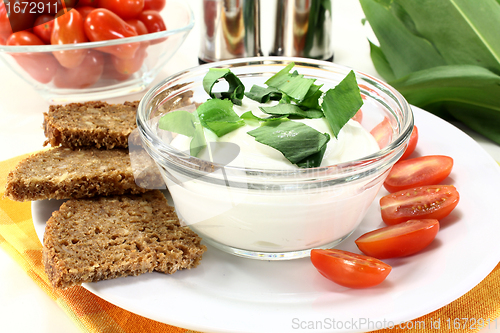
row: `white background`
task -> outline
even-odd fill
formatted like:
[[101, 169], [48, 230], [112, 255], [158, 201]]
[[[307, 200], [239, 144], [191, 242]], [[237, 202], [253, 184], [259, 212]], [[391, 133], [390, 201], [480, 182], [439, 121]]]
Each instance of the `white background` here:
[[[3, 332], [37, 332], [63, 333], [81, 332], [71, 320], [25, 273], [5, 252], [0, 250], [0, 324]], [[0, 63], [0, 160], [4, 160], [18, 155], [39, 150], [45, 139], [41, 125], [43, 121], [42, 113], [47, 110], [49, 104], [38, 95], [29, 85]], [[333, 19], [332, 36], [335, 62], [345, 65], [378, 77], [369, 58], [369, 48], [366, 37], [371, 35], [370, 29], [361, 25], [363, 14], [358, 2], [354, 0], [333, 0]], [[200, 28], [196, 23], [194, 28], [179, 51], [170, 61], [156, 80], [155, 84], [176, 71], [198, 65], [199, 34]], [[263, 51], [266, 55], [271, 46], [272, 27], [268, 24], [274, 20], [269, 13], [276, 1], [261, 1], [262, 8], [262, 37]], [[487, 139], [465, 129], [467, 133], [480, 143], [482, 147], [498, 161], [500, 161], [500, 147]], [[202, 0], [185, 0], [192, 6], [197, 22], [200, 17]], [[111, 103], [139, 99], [141, 94], [110, 100]], [[480, 331], [483, 332], [500, 332], [500, 328]]]

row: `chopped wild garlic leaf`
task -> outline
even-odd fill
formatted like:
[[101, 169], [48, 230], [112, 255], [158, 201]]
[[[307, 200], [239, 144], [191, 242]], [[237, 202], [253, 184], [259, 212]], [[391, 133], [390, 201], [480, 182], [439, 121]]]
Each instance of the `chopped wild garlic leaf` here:
[[[212, 98], [223, 99], [230, 99], [234, 104], [238, 105], [242, 105], [242, 100], [244, 96], [245, 88], [243, 84], [238, 77], [227, 68], [210, 68], [208, 73], [205, 76], [203, 80], [203, 85], [204, 89]], [[226, 80], [229, 86], [228, 91], [224, 92], [213, 92], [214, 85], [222, 78]]]
[[363, 104], [363, 101], [361, 97], [359, 88], [357, 84], [354, 72], [350, 71], [348, 75], [334, 88], [328, 90], [325, 94], [321, 105], [326, 118], [335, 137], [337, 137], [343, 126], [353, 117]]
[[248, 132], [248, 134], [254, 137], [259, 142], [272, 147], [281, 152], [292, 164], [303, 163], [304, 159], [315, 163], [314, 166], [319, 166], [318, 161], [314, 157], [315, 154], [320, 153], [330, 138], [329, 134], [324, 134], [300, 122], [289, 121], [277, 122], [267, 122], [258, 128]]
[[233, 111], [233, 103], [229, 100], [212, 99], [205, 102], [198, 107], [197, 112], [201, 124], [213, 132], [219, 137], [220, 137], [244, 125], [246, 123]]

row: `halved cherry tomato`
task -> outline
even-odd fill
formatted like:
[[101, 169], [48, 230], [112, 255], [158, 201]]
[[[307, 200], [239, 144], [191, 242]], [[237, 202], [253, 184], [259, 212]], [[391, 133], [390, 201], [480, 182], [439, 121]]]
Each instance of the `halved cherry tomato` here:
[[44, 15], [39, 16], [35, 21], [33, 29], [33, 33], [39, 37], [44, 43], [49, 44], [51, 43], [51, 37], [53, 29], [55, 16], [51, 15], [44, 14]]
[[392, 138], [393, 131], [389, 119], [385, 116], [384, 120], [374, 127], [370, 132], [370, 133], [375, 139], [378, 145], [381, 149], [385, 147], [391, 142]]
[[98, 51], [92, 50], [87, 50], [86, 57], [80, 66], [71, 69], [60, 67], [54, 78], [54, 85], [59, 88], [78, 89], [89, 87], [95, 84], [100, 79], [104, 69], [104, 54]]
[[451, 185], [432, 185], [408, 189], [387, 195], [380, 199], [381, 213], [383, 221], [389, 225], [393, 225], [413, 219], [435, 219], [440, 220], [448, 215], [455, 208], [459, 201], [459, 194], [455, 187]]
[[351, 118], [359, 123], [363, 122], [362, 121], [363, 115], [361, 108], [360, 110], [358, 110], [356, 114]]
[[[11, 55], [21, 67], [34, 79], [42, 83], [49, 83], [53, 78], [59, 66], [57, 61], [51, 53], [15, 53]], [[6, 45], [13, 45], [17, 46], [24, 45], [44, 45], [43, 41], [31, 32], [25, 31], [21, 31], [12, 34], [7, 41]]]
[[133, 27], [139, 36], [140, 35], [148, 34], [148, 31], [144, 23], [141, 21], [137, 19], [129, 19], [131, 20], [126, 20], [126, 23]]
[[[51, 44], [56, 45], [79, 43], [83, 43], [88, 41], [83, 28], [83, 20], [81, 14], [75, 9], [68, 10], [64, 9], [57, 14], [54, 22], [54, 26], [51, 38]], [[73, 50], [57, 51], [52, 52], [61, 65], [67, 68], [74, 68], [80, 65], [87, 55], [87, 50], [83, 49], [77, 49]]]
[[311, 252], [311, 261], [316, 268], [323, 276], [340, 285], [351, 288], [365, 288], [374, 286], [383, 282], [392, 269], [391, 266], [377, 259], [370, 257], [345, 251], [333, 249], [313, 249]]
[[96, 9], [96, 7], [88, 6], [84, 6], [82, 7], [78, 7], [74, 8], [81, 14], [83, 20], [85, 21], [87, 17], [92, 11]]
[[412, 133], [410, 137], [408, 145], [405, 151], [401, 157], [399, 161], [405, 160], [407, 158], [412, 154], [416, 147], [418, 140], [418, 130], [417, 126], [414, 126], [413, 129]]
[[384, 187], [391, 193], [418, 186], [433, 185], [438, 184], [448, 177], [451, 172], [453, 165], [453, 160], [451, 157], [440, 155], [431, 155], [406, 160], [398, 162], [394, 165], [384, 183]]
[[130, 75], [140, 70], [144, 61], [147, 56], [146, 48], [150, 45], [146, 42], [142, 42], [141, 46], [139, 48], [133, 58], [129, 59], [121, 59], [114, 56], [111, 57], [113, 65], [117, 72], [124, 75]]
[[144, 10], [153, 10], [160, 11], [164, 8], [166, 4], [166, 0], [145, 0], [144, 3]]
[[99, 0], [98, 7], [105, 8], [113, 12], [125, 20], [134, 18], [138, 16], [144, 9], [144, 0]]
[[144, 23], [149, 33], [153, 33], [167, 30], [165, 23], [158, 11], [152, 10], [147, 10], [140, 13], [140, 15], [136, 18], [138, 19]]
[[9, 36], [13, 33], [4, 3], [0, 0], [0, 45], [5, 45]]
[[[137, 36], [137, 32], [123, 20], [118, 16], [109, 10], [102, 8], [98, 8], [88, 15], [84, 26], [86, 34], [91, 41], [98, 41], [116, 39]], [[129, 59], [133, 58], [137, 50], [140, 47], [140, 43], [125, 43], [117, 45], [99, 48], [102, 51], [110, 54], [122, 59]]]
[[355, 240], [356, 246], [365, 254], [379, 259], [383, 259], [399, 257], [411, 255], [420, 251], [426, 247], [433, 241], [439, 230], [439, 221], [435, 219], [423, 219], [419, 220], [411, 220], [398, 224], [378, 229], [364, 234]]

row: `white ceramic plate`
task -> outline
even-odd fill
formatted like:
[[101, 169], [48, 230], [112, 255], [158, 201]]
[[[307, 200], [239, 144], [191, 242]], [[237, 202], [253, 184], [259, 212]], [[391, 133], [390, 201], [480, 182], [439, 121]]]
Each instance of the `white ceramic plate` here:
[[[421, 253], [407, 258], [385, 260], [394, 267], [386, 281], [377, 287], [361, 290], [348, 289], [337, 285], [322, 277], [307, 259], [282, 262], [257, 261], [232, 256], [210, 247], [198, 268], [169, 275], [155, 273], [106, 281], [84, 285], [87, 289], [106, 300], [127, 310], [158, 321], [185, 328], [207, 332], [318, 332], [368, 331], [410, 320], [431, 312], [453, 301], [471, 289], [490, 273], [500, 260], [500, 190], [500, 168], [492, 158], [472, 139], [450, 124], [414, 106], [415, 117], [419, 132], [419, 143], [413, 156], [439, 154], [453, 156], [455, 163], [451, 176], [442, 183], [455, 184], [461, 196], [459, 204], [452, 214], [441, 221], [441, 229], [433, 243]], [[362, 234], [382, 226], [377, 198], [357, 231], [340, 245], [341, 249], [358, 252], [353, 241]], [[43, 201], [32, 203], [33, 219], [38, 235], [42, 238], [45, 222], [53, 211], [59, 208], [61, 201]], [[383, 189], [378, 197], [387, 193]]]

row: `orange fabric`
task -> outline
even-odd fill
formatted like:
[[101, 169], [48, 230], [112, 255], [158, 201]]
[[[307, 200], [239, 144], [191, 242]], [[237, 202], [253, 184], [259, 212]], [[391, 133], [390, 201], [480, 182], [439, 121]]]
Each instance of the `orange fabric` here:
[[[147, 333], [194, 333], [191, 331], [157, 322], [129, 312], [105, 301], [81, 287], [74, 287], [67, 290], [57, 290], [50, 286], [41, 261], [42, 246], [35, 232], [31, 215], [31, 202], [20, 203], [3, 198], [7, 175], [26, 154], [0, 163], [0, 211], [0, 245], [26, 272], [73, 320], [82, 331], [96, 333], [100, 332]], [[500, 264], [481, 283], [466, 294], [448, 305], [434, 312], [404, 324], [404, 327], [398, 327], [376, 331], [382, 333], [408, 330], [412, 332], [436, 332], [440, 331], [469, 332], [477, 331], [481, 328], [478, 321], [481, 317], [486, 324], [490, 319], [490, 326], [497, 325], [495, 318], [500, 317]], [[461, 318], [470, 318], [465, 321]]]

